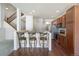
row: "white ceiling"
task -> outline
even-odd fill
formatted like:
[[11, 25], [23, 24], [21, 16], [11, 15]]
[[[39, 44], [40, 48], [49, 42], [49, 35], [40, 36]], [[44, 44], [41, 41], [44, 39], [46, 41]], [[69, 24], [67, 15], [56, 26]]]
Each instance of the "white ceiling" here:
[[[12, 5], [8, 3], [4, 3], [3, 6], [4, 4], [4, 8], [6, 16], [6, 17], [10, 17], [16, 10], [16, 8]], [[9, 9], [6, 9], [7, 8]]]
[[[29, 13], [33, 11], [31, 10], [35, 10], [35, 13], [31, 14], [34, 15], [36, 17], [48, 18], [52, 18], [51, 16], [55, 16], [53, 18], [57, 18], [58, 16], [62, 15], [65, 11], [67, 9], [74, 4], [70, 3], [12, 3], [12, 5], [13, 5], [17, 8], [21, 9], [25, 14], [29, 14]], [[60, 12], [56, 13], [56, 10], [60, 10]]]

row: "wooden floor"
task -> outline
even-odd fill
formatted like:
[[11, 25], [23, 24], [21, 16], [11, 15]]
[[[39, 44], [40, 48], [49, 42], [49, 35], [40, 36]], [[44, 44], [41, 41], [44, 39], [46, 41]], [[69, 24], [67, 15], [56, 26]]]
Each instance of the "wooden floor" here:
[[53, 44], [53, 46], [52, 51], [49, 52], [47, 48], [23, 48], [16, 50], [18, 51], [14, 51], [8, 56], [66, 56], [66, 55], [60, 47], [55, 44]]

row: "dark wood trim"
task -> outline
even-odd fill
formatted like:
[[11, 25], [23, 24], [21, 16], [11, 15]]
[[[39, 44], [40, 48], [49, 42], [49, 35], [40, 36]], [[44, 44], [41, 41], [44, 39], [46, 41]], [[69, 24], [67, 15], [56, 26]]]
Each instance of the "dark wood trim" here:
[[17, 29], [5, 20], [5, 22], [11, 26], [16, 30]]
[[[13, 21], [16, 17], [16, 12], [14, 12], [11, 16], [7, 18], [7, 22], [9, 23]], [[21, 13], [21, 17], [22, 16], [25, 14]]]

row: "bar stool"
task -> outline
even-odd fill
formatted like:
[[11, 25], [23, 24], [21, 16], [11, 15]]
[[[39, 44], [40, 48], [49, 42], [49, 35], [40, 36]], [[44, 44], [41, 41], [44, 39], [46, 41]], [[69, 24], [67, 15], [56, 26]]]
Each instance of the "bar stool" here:
[[[45, 48], [45, 44], [48, 44], [47, 33], [40, 33], [40, 46], [42, 44], [42, 47]], [[47, 41], [47, 43], [44, 42]], [[42, 42], [43, 43], [41, 43], [41, 42]]]
[[27, 41], [25, 36], [24, 38], [24, 33], [22, 32], [17, 32], [19, 43], [19, 48], [22, 48], [22, 41], [24, 41], [24, 47], [25, 49], [27, 42], [26, 44]]
[[[34, 45], [34, 49], [36, 46], [37, 42], [35, 34], [37, 33], [30, 33], [29, 36], [29, 43], [31, 48], [32, 48], [32, 44], [35, 44]], [[32, 42], [33, 42], [34, 43], [32, 43]]]

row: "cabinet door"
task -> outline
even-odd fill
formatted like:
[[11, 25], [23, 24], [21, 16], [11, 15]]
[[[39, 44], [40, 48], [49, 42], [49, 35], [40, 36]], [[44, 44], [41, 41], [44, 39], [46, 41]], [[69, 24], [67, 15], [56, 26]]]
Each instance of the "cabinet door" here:
[[74, 20], [73, 22], [74, 18], [74, 8], [73, 8], [69, 10], [68, 10], [66, 14], [66, 50], [68, 55], [73, 55], [74, 53], [74, 45], [73, 38], [74, 40], [73, 36], [73, 32], [74, 26], [73, 28], [74, 24], [73, 26], [74, 22], [73, 24]]
[[74, 48], [73, 43], [73, 24], [68, 24], [67, 26], [67, 30], [66, 43], [66, 49], [69, 55], [72, 54], [73, 54], [74, 50], [72, 49]]
[[60, 46], [60, 36], [58, 34], [58, 37], [56, 41], [58, 45], [59, 44]]
[[66, 15], [62, 16], [62, 26], [65, 27], [66, 27]]
[[63, 48], [65, 48], [65, 37], [64, 36], [60, 36], [60, 46]]
[[60, 18], [57, 19], [57, 24], [61, 23], [60, 22]]
[[60, 23], [62, 23], [62, 19], [64, 18], [60, 17]]
[[74, 13], [75, 15], [74, 10], [72, 7], [72, 9], [68, 10], [66, 14], [66, 23], [68, 24], [72, 22], [73, 20], [74, 22]]

